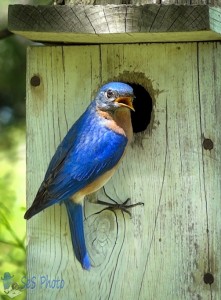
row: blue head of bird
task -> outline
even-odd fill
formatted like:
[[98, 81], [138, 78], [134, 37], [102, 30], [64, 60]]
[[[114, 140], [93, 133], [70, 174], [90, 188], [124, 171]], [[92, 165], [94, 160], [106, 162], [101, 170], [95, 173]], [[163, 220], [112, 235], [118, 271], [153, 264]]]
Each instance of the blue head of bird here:
[[99, 109], [103, 111], [113, 112], [117, 109], [122, 108], [127, 108], [134, 111], [133, 103], [134, 95], [132, 87], [127, 84], [120, 82], [111, 82], [102, 86], [98, 92], [95, 99], [98, 109]]

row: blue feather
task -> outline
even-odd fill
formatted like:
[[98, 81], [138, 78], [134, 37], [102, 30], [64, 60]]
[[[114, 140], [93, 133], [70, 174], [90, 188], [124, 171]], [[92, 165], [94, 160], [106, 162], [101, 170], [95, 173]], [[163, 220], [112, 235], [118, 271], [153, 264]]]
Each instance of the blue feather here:
[[76, 204], [69, 200], [68, 199], [65, 203], [68, 214], [69, 219], [69, 223], [72, 241], [74, 252], [76, 257], [81, 264], [84, 269], [89, 270], [91, 266], [89, 256], [86, 248], [84, 235], [83, 220], [83, 216], [82, 205], [80, 204]]

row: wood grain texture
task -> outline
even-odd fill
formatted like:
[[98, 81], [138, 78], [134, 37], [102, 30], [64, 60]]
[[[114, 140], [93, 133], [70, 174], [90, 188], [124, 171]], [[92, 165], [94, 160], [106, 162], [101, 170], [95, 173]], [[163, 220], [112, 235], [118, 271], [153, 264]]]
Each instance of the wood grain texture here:
[[215, 31], [216, 32], [221, 32], [221, 7], [215, 7], [217, 8], [211, 7], [209, 11], [210, 17], [210, 19], [211, 29]]
[[[38, 41], [47, 41], [77, 43], [86, 43], [127, 42], [139, 42], [156, 41], [162, 41], [162, 34], [164, 33], [163, 41], [186, 41], [191, 40], [221, 39], [220, 10], [217, 6], [211, 8], [207, 5], [159, 5], [155, 4], [137, 5], [79, 5], [69, 6], [65, 5], [47, 6], [14, 5], [9, 7], [9, 29], [13, 32]], [[171, 33], [174, 33], [172, 40], [170, 39]], [[212, 13], [209, 12], [212, 8]]]
[[[132, 219], [120, 212], [103, 211], [97, 214], [104, 207], [85, 201], [85, 229], [86, 239], [93, 267], [90, 272], [83, 271], [73, 255], [66, 211], [63, 204], [46, 209], [28, 222], [28, 270], [29, 278], [36, 277], [36, 287], [28, 290], [28, 299], [83, 299], [87, 300], [108, 299], [170, 300], [203, 299], [221, 299], [220, 237], [221, 223], [220, 213], [221, 209], [220, 125], [221, 111], [220, 99], [221, 89], [219, 83], [221, 79], [220, 43], [206, 43], [80, 46], [34, 47], [28, 49], [27, 92], [27, 159], [28, 183], [27, 187], [28, 207], [32, 201], [56, 147], [71, 125], [84, 110], [101, 84], [113, 80], [120, 80], [142, 84], [149, 91], [154, 103], [154, 110], [150, 126], [145, 132], [137, 134], [118, 171], [106, 186], [107, 193], [112, 197], [122, 202], [130, 196], [133, 202], [144, 201], [146, 206], [133, 208]], [[51, 279], [64, 279], [64, 288], [46, 288], [40, 284], [40, 278], [47, 275]], [[203, 282], [203, 275], [208, 272], [213, 273], [215, 280], [211, 286]], [[202, 147], [204, 137], [213, 140], [214, 148], [209, 151]], [[37, 87], [30, 86], [30, 80], [34, 74], [40, 76], [41, 84]], [[105, 200], [104, 194], [99, 192], [97, 198]]]
[[[203, 180], [200, 184], [204, 191], [204, 196], [207, 218], [207, 234], [208, 246], [207, 250], [208, 260], [208, 270], [211, 270], [215, 277], [214, 286], [217, 291], [221, 292], [221, 281], [215, 278], [220, 277], [221, 263], [219, 258], [221, 257], [221, 216], [220, 201], [216, 201], [215, 199], [221, 199], [221, 183], [220, 176], [216, 175], [221, 172], [220, 154], [221, 136], [218, 124], [221, 122], [221, 107], [220, 103], [221, 87], [219, 83], [221, 80], [221, 57], [220, 53], [221, 49], [221, 44], [217, 43], [211, 44], [207, 43], [203, 43], [198, 45], [198, 55], [199, 85], [199, 99], [201, 115], [202, 117], [200, 123], [202, 135], [202, 141], [206, 138], [211, 139], [213, 143], [213, 149], [209, 150], [203, 149], [202, 156], [202, 162]], [[214, 295], [212, 288], [211, 290], [211, 299], [219, 299], [220, 295]], [[205, 70], [211, 70], [210, 76], [207, 76]], [[209, 87], [210, 95], [208, 98], [207, 87]]]
[[221, 5], [221, 1], [219, 0], [161, 0], [161, 2], [159, 3], [166, 4], [179, 4], [196, 5], [202, 5], [200, 4], [213, 5], [219, 6]]
[[117, 4], [133, 4], [137, 5], [146, 4], [176, 4], [187, 5], [200, 5], [204, 4], [211, 5], [221, 6], [221, 1], [219, 0], [64, 0], [65, 4], [68, 5], [74, 5], [79, 4], [90, 5], [88, 4], [97, 5]]

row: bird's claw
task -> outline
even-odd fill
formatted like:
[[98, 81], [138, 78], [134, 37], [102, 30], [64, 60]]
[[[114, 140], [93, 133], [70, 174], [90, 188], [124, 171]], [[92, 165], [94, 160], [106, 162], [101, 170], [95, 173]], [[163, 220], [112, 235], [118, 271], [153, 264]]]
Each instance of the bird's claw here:
[[105, 208], [101, 211], [108, 210], [114, 211], [117, 210], [122, 210], [120, 211], [127, 213], [131, 218], [131, 213], [128, 209], [132, 208], [139, 205], [144, 205], [144, 203], [142, 202], [138, 202], [134, 204], [128, 204], [128, 203], [130, 200], [130, 198], [126, 199], [123, 203], [119, 203], [112, 199], [111, 199], [114, 203], [107, 202], [99, 200], [97, 200], [97, 203], [102, 205], [106, 205], [109, 206]]

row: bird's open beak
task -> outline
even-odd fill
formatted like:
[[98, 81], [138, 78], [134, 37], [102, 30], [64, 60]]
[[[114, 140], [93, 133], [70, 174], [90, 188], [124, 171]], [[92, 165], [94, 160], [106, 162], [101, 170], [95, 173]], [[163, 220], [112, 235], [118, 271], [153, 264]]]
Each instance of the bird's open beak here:
[[126, 97], [119, 97], [115, 99], [115, 103], [116, 101], [119, 105], [120, 103], [120, 106], [127, 107], [133, 111], [135, 111], [135, 109], [134, 109], [132, 101], [133, 101], [133, 97], [129, 96], [124, 96]]

